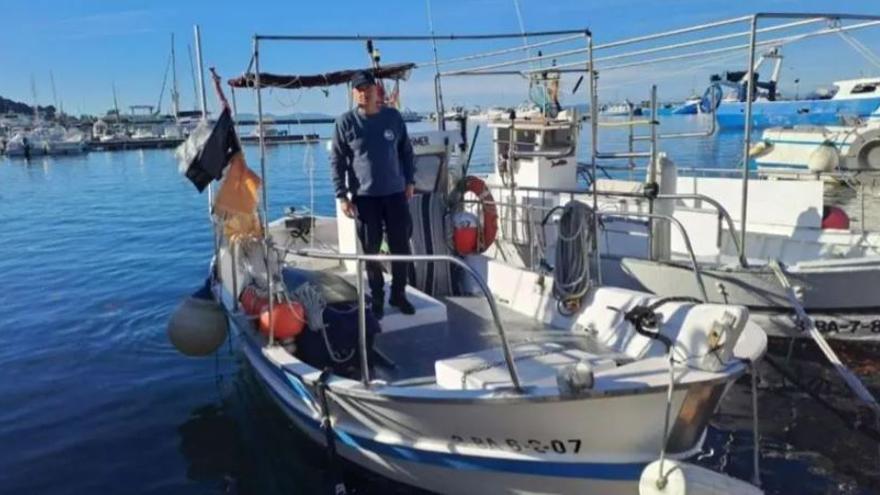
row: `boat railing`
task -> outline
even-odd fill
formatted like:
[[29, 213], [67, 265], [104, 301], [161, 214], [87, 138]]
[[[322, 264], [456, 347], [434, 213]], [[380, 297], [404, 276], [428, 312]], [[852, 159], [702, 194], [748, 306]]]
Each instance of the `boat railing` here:
[[[739, 241], [735, 224], [729, 212], [720, 202], [709, 196], [697, 193], [674, 193], [662, 194], [653, 195], [654, 199], [663, 200], [688, 200], [705, 202], [712, 206], [717, 211], [718, 219], [718, 225], [716, 237], [716, 247], [721, 248], [722, 244], [723, 229], [724, 223], [730, 233], [736, 252], [738, 260], [743, 267], [747, 266], [744, 246]], [[517, 187], [517, 191], [526, 191], [525, 199], [531, 199], [530, 193], [535, 192], [541, 193], [538, 198], [542, 203], [546, 201], [546, 194], [568, 195], [570, 200], [574, 200], [579, 196], [591, 195], [593, 191], [585, 190], [548, 188]], [[618, 191], [605, 191], [597, 190], [595, 195], [605, 197], [650, 198], [646, 193]], [[501, 206], [511, 206], [503, 202]], [[533, 207], [537, 205], [524, 205]]]
[[312, 258], [345, 261], [356, 261], [356, 284], [358, 296], [358, 320], [360, 363], [363, 386], [370, 388], [370, 375], [366, 331], [366, 308], [364, 282], [364, 266], [366, 262], [412, 262], [416, 261], [450, 263], [456, 265], [475, 280], [480, 288], [489, 306], [495, 326], [498, 332], [506, 364], [514, 389], [518, 392], [522, 392], [522, 386], [513, 356], [496, 303], [486, 282], [472, 267], [460, 259], [449, 255], [432, 255], [412, 254], [408, 255], [390, 254], [374, 254], [340, 253], [310, 249], [297, 250], [297, 255]]
[[[731, 176], [735, 175], [738, 177], [742, 174], [742, 170], [738, 168], [700, 167], [687, 167], [677, 166], [679, 177], [691, 177]], [[645, 166], [639, 167], [631, 166], [603, 165], [599, 167], [599, 170], [618, 172], [643, 172], [647, 174], [649, 167]], [[757, 177], [759, 171], [750, 171], [750, 176]], [[682, 172], [687, 173], [692, 175], [683, 175]]]
[[[708, 302], [708, 296], [703, 279], [701, 270], [695, 254], [691, 240], [686, 228], [681, 221], [670, 215], [653, 212], [620, 212], [598, 211], [594, 213], [599, 218], [643, 218], [668, 222], [676, 228], [682, 238], [695, 279], [695, 283], [703, 301]], [[542, 226], [549, 215], [561, 208], [557, 206], [539, 205], [509, 202], [485, 202], [465, 200], [464, 202], [475, 204], [478, 209], [490, 204], [497, 207], [508, 208], [512, 211], [519, 209], [524, 210], [525, 214], [518, 217], [522, 220], [511, 222], [522, 224], [524, 228], [531, 228], [533, 222], [534, 214], [539, 212]], [[534, 235], [527, 235], [530, 255], [529, 268], [534, 271], [542, 268], [535, 263], [536, 254], [546, 250], [546, 246], [539, 246], [538, 242], [543, 242], [543, 234], [540, 239]], [[597, 259], [597, 267], [601, 259], [598, 240], [593, 245]], [[514, 243], [516, 235], [516, 225], [512, 225], [514, 232]], [[602, 283], [600, 271], [598, 282]], [[686, 199], [698, 195], [689, 195]], [[573, 195], [571, 200], [577, 200]]]

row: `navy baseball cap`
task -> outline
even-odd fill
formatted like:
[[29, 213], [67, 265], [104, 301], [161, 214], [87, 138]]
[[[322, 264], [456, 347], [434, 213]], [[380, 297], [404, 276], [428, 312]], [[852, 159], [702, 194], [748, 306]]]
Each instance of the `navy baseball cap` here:
[[351, 79], [352, 87], [357, 88], [374, 85], [376, 83], [375, 79], [372, 74], [368, 71], [362, 71], [364, 70], [355, 72]]

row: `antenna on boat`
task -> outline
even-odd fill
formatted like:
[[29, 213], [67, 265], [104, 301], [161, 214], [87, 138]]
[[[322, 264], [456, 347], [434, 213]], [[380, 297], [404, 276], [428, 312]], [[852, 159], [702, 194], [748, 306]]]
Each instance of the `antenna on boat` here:
[[433, 53], [433, 60], [435, 68], [434, 88], [435, 90], [435, 102], [437, 117], [438, 130], [442, 131], [445, 130], [444, 107], [442, 93], [441, 78], [439, 64], [437, 45], [435, 35], [431, 5], [430, 0], [426, 0], [426, 6]]
[[528, 39], [525, 28], [521, 10], [520, 5], [518, 0], [513, 0], [514, 7], [521, 33], [522, 33], [523, 46], [526, 52], [526, 56], [530, 58], [531, 56], [531, 52], [529, 48]]

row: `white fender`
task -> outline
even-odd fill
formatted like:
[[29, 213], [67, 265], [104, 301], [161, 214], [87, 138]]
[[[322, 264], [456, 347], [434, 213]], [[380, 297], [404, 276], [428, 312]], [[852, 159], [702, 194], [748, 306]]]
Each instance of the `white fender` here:
[[663, 470], [666, 475], [665, 485], [657, 485], [660, 478], [660, 461], [654, 461], [643, 470], [639, 484], [639, 495], [763, 495], [763, 491], [755, 486], [741, 480], [704, 468], [692, 464], [666, 459], [663, 463]]

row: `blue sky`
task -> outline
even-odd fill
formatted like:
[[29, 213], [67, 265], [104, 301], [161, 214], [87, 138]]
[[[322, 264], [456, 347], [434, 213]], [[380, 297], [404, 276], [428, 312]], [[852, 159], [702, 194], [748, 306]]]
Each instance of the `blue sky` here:
[[[191, 107], [194, 100], [187, 53], [195, 22], [201, 25], [206, 66], [216, 66], [225, 77], [241, 73], [250, 60], [252, 34], [307, 34], [346, 33], [427, 34], [428, 24], [425, 0], [375, 0], [371, 2], [343, 0], [304, 1], [102, 0], [0, 0], [3, 27], [0, 34], [0, 96], [31, 102], [31, 75], [36, 82], [38, 101], [44, 105], [53, 102], [48, 73], [53, 72], [58, 94], [68, 112], [102, 113], [112, 106], [112, 84], [116, 85], [120, 106], [157, 103], [170, 48], [170, 33], [177, 36], [179, 85], [184, 107]], [[527, 31], [591, 27], [598, 43], [746, 14], [758, 11], [827, 11], [831, 2], [811, 0], [714, 1], [670, 0], [518, 0]], [[642, 99], [648, 95], [647, 80], [659, 83], [661, 99], [684, 98], [691, 90], [702, 91], [711, 71], [743, 68], [746, 55], [736, 55], [696, 66], [684, 62], [628, 69], [602, 76], [601, 100]], [[880, 74], [836, 36], [785, 48], [782, 83], [792, 92], [793, 78], [800, 78], [800, 92], [836, 79]], [[514, 0], [432, 0], [433, 21], [436, 33], [519, 32]], [[331, 44], [273, 44], [263, 49], [264, 71], [309, 73], [368, 64], [363, 44]], [[511, 78], [456, 79], [445, 84], [448, 103], [515, 104], [525, 99], [525, 84]], [[266, 109], [276, 112], [309, 111], [337, 112], [345, 106], [345, 96], [339, 89], [327, 95], [314, 91], [277, 91], [266, 95]], [[419, 71], [403, 90], [404, 105], [420, 110], [431, 109], [430, 71]], [[380, 44], [385, 61], [430, 61], [429, 43]], [[440, 43], [440, 58], [476, 52], [483, 49], [515, 46], [521, 39], [490, 45]], [[880, 53], [880, 27], [853, 33], [861, 42]], [[848, 1], [848, 12], [880, 14], [876, 0]], [[252, 93], [238, 92], [239, 111], [251, 111], [254, 107]], [[572, 88], [575, 77], [565, 79], [563, 89]], [[170, 101], [166, 92], [162, 105], [167, 109]], [[576, 45], [562, 45], [554, 50], [570, 49]]]

